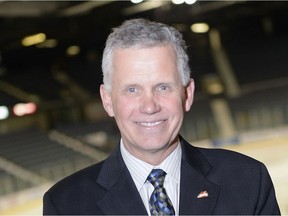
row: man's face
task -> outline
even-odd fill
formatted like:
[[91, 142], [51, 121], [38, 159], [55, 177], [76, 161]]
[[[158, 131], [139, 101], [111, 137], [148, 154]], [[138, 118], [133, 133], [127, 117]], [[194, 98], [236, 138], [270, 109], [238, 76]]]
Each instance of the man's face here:
[[100, 90], [103, 103], [105, 109], [110, 116], [114, 117], [119, 128], [124, 145], [129, 152], [136, 157], [146, 161], [152, 155], [157, 155], [161, 157], [165, 157], [171, 153], [174, 149], [178, 140], [178, 133], [182, 124], [184, 112], [189, 110], [193, 100], [194, 86], [193, 80], [184, 88], [177, 68], [176, 54], [172, 47], [167, 45], [158, 47], [137, 49], [132, 48], [115, 50], [113, 58], [113, 70], [112, 87], [109, 93], [102, 84]]

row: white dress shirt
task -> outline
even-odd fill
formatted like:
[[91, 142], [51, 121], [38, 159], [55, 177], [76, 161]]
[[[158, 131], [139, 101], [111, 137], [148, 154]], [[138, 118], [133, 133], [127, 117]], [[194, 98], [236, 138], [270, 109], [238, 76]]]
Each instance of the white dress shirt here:
[[167, 174], [164, 182], [164, 186], [169, 197], [173, 205], [176, 215], [179, 215], [179, 209], [180, 187], [180, 175], [181, 157], [182, 155], [181, 146], [179, 142], [176, 148], [160, 165], [156, 166], [151, 165], [137, 158], [130, 154], [124, 146], [121, 139], [120, 147], [121, 153], [124, 161], [132, 177], [142, 199], [147, 211], [148, 215], [150, 216], [149, 201], [151, 195], [154, 189], [152, 184], [146, 180], [151, 171], [156, 168], [164, 170]]

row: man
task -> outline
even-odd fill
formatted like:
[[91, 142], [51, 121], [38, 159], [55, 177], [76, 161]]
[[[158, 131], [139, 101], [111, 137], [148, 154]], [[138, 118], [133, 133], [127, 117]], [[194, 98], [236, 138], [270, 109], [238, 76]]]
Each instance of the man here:
[[108, 36], [104, 52], [102, 65], [104, 81], [100, 88], [103, 105], [109, 116], [114, 117], [121, 133], [121, 139], [119, 145], [106, 160], [78, 172], [57, 183], [44, 196], [44, 214], [61, 215], [87, 215], [91, 214], [96, 215], [200, 215], [222, 214], [236, 215], [280, 214], [272, 182], [266, 168], [262, 163], [241, 154], [224, 150], [196, 148], [186, 142], [179, 134], [185, 112], [189, 111], [193, 101], [194, 87], [194, 81], [190, 77], [185, 44], [180, 33], [173, 28], [160, 23], [152, 22], [142, 19], [133, 19], [125, 22]]

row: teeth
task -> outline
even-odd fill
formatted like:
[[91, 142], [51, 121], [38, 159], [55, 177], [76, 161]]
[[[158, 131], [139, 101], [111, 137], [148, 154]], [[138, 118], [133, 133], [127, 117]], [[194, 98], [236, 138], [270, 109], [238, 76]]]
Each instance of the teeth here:
[[146, 127], [151, 127], [156, 126], [162, 123], [164, 121], [159, 121], [155, 122], [138, 122], [138, 124]]

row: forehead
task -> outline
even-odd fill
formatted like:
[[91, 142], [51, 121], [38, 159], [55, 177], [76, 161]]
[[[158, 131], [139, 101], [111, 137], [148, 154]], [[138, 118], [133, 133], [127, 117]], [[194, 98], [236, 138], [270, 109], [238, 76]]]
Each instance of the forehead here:
[[113, 65], [114, 77], [113, 75], [114, 84], [127, 83], [136, 82], [134, 83], [143, 82], [148, 83], [169, 82], [178, 82], [180, 79], [180, 75], [178, 71], [176, 55], [174, 49], [170, 46], [156, 46], [158, 47], [146, 48], [131, 48], [119, 49], [115, 51]]
[[162, 46], [149, 47], [141, 48], [136, 47], [126, 48], [118, 48], [114, 50], [113, 55], [113, 66], [118, 66], [116, 65], [121, 64], [121, 66], [126, 65], [126, 66], [140, 64], [140, 63], [149, 65], [150, 64], [157, 63], [161, 63], [165, 60], [167, 64], [176, 64], [177, 62], [177, 57], [176, 53], [174, 49], [171, 45], [164, 45]]

